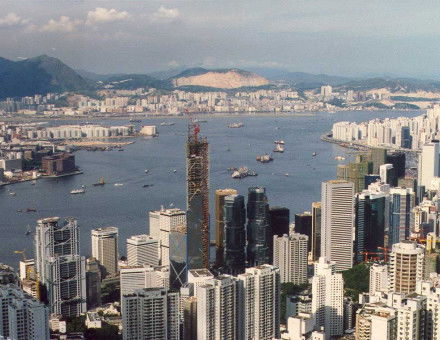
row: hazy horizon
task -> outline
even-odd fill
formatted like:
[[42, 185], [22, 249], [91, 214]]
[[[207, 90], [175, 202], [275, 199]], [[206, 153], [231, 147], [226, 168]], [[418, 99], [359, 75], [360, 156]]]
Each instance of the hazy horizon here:
[[359, 1], [293, 1], [289, 2], [245, 1], [129, 1], [95, 0], [74, 2], [46, 0], [36, 2], [4, 0], [0, 17], [0, 55], [11, 60], [18, 60], [44, 54], [58, 58], [73, 68], [101, 74], [122, 73], [149, 73], [181, 67], [230, 68], [252, 69], [269, 68], [308, 73], [356, 77], [385, 74], [402, 77], [439, 78], [440, 39], [436, 33], [438, 25], [433, 14], [440, 8], [440, 4], [431, 1], [421, 4], [410, 1], [371, 1], [367, 3]]

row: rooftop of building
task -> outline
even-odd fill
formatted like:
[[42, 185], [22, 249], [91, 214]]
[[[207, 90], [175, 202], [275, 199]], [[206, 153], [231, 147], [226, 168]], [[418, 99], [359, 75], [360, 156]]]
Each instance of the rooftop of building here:
[[200, 268], [202, 269], [190, 269], [189, 272], [192, 276], [197, 277], [210, 277], [214, 276], [209, 270], [205, 268]]
[[101, 234], [101, 235], [112, 234], [118, 233], [118, 228], [113, 226], [109, 226], [107, 227], [101, 227], [94, 229], [91, 230], [92, 235]]

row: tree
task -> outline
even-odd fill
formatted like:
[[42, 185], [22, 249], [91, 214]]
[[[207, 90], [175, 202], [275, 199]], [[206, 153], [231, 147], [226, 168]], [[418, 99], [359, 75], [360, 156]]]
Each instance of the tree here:
[[370, 266], [366, 263], [362, 263], [354, 266], [350, 269], [343, 272], [345, 294], [351, 297], [354, 301], [358, 302], [358, 294], [369, 291], [369, 270]]

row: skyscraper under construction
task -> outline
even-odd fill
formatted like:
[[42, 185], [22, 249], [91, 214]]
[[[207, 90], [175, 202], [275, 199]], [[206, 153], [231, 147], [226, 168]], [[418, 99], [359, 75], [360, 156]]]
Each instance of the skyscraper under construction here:
[[209, 236], [209, 163], [208, 144], [207, 139], [199, 136], [200, 129], [198, 124], [191, 122], [188, 130], [187, 149], [186, 158], [187, 156], [187, 254], [187, 265], [188, 269], [204, 268], [209, 268], [209, 247], [210, 243]]

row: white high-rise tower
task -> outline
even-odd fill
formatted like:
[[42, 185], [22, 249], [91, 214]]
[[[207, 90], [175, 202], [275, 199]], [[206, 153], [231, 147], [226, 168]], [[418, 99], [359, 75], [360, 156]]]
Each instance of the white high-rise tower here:
[[436, 177], [440, 176], [440, 166], [439, 162], [440, 154], [440, 148], [438, 140], [426, 143], [422, 146], [422, 151], [419, 155], [418, 170], [418, 186], [424, 186], [426, 189], [430, 187], [432, 180]]
[[92, 256], [97, 259], [108, 275], [115, 275], [118, 271], [118, 228], [114, 227], [104, 227], [91, 230], [92, 246]]

